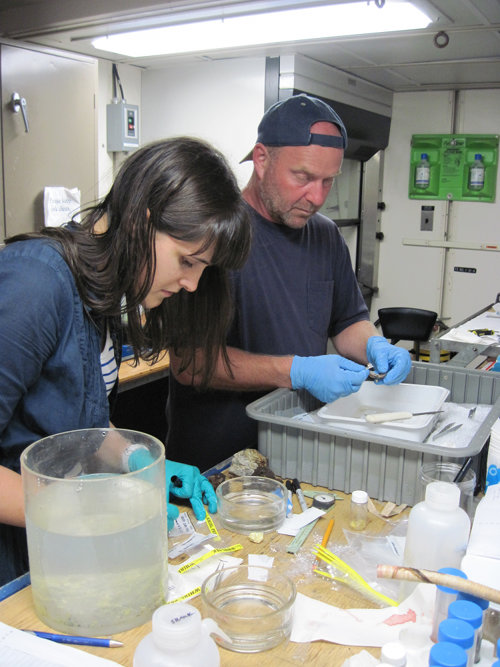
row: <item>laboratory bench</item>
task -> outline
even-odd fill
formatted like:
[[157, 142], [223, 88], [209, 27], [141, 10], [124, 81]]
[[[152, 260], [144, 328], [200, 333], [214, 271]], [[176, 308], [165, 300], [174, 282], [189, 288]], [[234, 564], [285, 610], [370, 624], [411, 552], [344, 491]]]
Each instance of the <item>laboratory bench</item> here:
[[168, 377], [170, 363], [168, 353], [165, 351], [165, 355], [156, 362], [152, 364], [141, 359], [136, 366], [133, 359], [124, 359], [121, 364], [119, 370], [119, 379], [118, 392], [121, 393], [143, 385], [150, 382], [159, 380]]
[[[475, 336], [476, 340], [459, 340], [460, 337], [466, 337], [470, 330], [479, 326], [490, 329], [500, 335], [500, 317], [496, 316], [492, 303], [447, 329], [429, 341], [430, 349], [430, 363], [440, 363], [442, 354], [445, 350], [453, 354], [447, 364], [464, 368], [477, 368], [473, 361], [482, 358], [497, 358], [500, 353], [500, 341], [492, 344], [491, 339], [486, 342], [481, 341], [481, 337]], [[459, 336], [453, 336], [452, 331], [456, 331]]]
[[168, 394], [169, 357], [166, 353], [159, 361], [152, 364], [141, 359], [135, 367], [133, 358], [123, 360], [120, 366], [118, 392], [117, 396], [112, 407], [111, 420], [114, 426], [144, 432], [156, 437], [164, 443], [167, 429], [166, 416], [166, 405]]
[[[246, 535], [231, 533], [220, 526], [217, 515], [212, 515], [214, 523], [225, 545], [241, 544], [244, 548], [234, 554], [246, 563], [248, 554], [264, 554], [275, 557], [273, 566], [292, 577], [299, 593], [343, 609], [362, 608], [378, 608], [369, 599], [345, 586], [333, 585], [328, 579], [312, 573], [314, 558], [311, 549], [320, 541], [331, 517], [335, 520], [334, 527], [328, 542], [329, 549], [336, 543], [345, 543], [343, 529], [347, 528], [349, 519], [350, 496], [340, 492], [334, 492], [338, 497], [333, 508], [321, 517], [297, 554], [287, 553], [286, 548], [293, 538], [275, 531], [265, 534], [261, 544], [252, 543]], [[233, 652], [219, 647], [221, 667], [232, 667], [236, 664], [240, 667], [255, 665], [274, 667], [281, 665], [301, 663], [322, 667], [340, 666], [348, 657], [365, 650], [376, 658], [380, 657], [380, 648], [341, 645], [323, 641], [300, 643], [287, 641], [276, 647], [263, 652], [250, 654]], [[0, 619], [12, 627], [46, 631], [51, 631], [35, 614], [29, 585], [0, 602]], [[140, 640], [151, 631], [151, 621], [136, 628], [113, 635], [114, 639], [122, 641], [125, 646], [117, 648], [77, 647], [113, 661], [125, 667], [132, 667], [135, 649]], [[387, 521], [371, 513], [366, 531], [377, 535], [387, 529]], [[184, 600], [201, 610], [200, 596]], [[329, 491], [319, 487], [303, 484], [303, 490]], [[301, 512], [294, 494], [294, 512]], [[382, 503], [374, 502], [378, 509], [382, 509]], [[399, 516], [406, 516], [407, 509]], [[307, 504], [311, 505], [312, 501], [307, 499]]]

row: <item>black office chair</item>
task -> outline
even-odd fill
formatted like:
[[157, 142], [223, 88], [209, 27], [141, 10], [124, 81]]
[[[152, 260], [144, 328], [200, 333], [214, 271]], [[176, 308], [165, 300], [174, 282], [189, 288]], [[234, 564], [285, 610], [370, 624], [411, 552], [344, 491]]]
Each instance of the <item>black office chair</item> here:
[[418, 361], [420, 357], [420, 343], [428, 341], [431, 335], [432, 331], [437, 319], [437, 312], [421, 309], [405, 307], [390, 307], [378, 309], [378, 319], [374, 325], [380, 324], [382, 331], [383, 337], [390, 339], [391, 343], [395, 344], [401, 340], [413, 341], [414, 346], [415, 358]]

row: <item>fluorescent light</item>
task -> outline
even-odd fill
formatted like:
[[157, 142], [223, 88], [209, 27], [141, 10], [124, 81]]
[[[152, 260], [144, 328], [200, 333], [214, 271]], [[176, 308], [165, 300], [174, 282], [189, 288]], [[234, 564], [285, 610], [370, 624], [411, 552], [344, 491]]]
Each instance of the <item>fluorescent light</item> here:
[[192, 52], [257, 45], [265, 45], [349, 35], [356, 35], [420, 29], [429, 25], [431, 19], [409, 2], [401, 0], [386, 0], [385, 5], [379, 9], [372, 1], [367, 4], [361, 2], [311, 7], [196, 22], [124, 33], [96, 38], [91, 42], [95, 48], [131, 57], [140, 57]]

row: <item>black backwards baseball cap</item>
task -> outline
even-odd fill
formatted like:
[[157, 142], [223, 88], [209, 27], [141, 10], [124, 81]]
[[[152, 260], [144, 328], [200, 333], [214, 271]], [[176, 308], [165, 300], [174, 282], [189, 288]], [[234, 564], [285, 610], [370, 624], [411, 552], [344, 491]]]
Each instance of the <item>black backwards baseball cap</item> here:
[[[265, 113], [258, 127], [257, 143], [272, 147], [317, 145], [345, 149], [347, 145], [347, 133], [343, 122], [338, 114], [327, 104], [320, 99], [303, 94], [299, 94], [278, 102], [271, 106]], [[336, 125], [341, 132], [341, 136], [335, 136], [313, 133], [309, 131], [314, 123], [323, 121], [330, 122]], [[242, 161], [252, 160], [253, 148]]]

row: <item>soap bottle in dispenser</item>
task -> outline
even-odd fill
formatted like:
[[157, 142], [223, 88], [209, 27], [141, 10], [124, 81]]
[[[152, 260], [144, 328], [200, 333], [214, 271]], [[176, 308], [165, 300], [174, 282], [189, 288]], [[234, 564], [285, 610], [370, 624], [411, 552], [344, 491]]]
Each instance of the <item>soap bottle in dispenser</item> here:
[[[437, 481], [429, 483], [426, 488], [425, 500], [416, 504], [410, 512], [403, 561], [403, 566], [436, 571], [444, 567], [460, 568], [461, 562], [466, 551], [470, 529], [470, 520], [466, 512], [459, 507], [460, 493], [459, 487], [453, 483]], [[409, 582], [402, 582], [400, 593], [400, 599], [405, 599], [417, 585]]]
[[415, 187], [421, 189], [425, 189], [429, 187], [430, 181], [430, 164], [427, 153], [422, 153], [420, 161], [417, 163], [415, 173]]
[[154, 613], [152, 619], [152, 632], [142, 639], [135, 651], [133, 662], [133, 667], [196, 667], [220, 667], [220, 658], [218, 648], [210, 634], [215, 633], [221, 636], [227, 641], [232, 641], [219, 628], [213, 619], [202, 619], [199, 611], [191, 605], [182, 602], [160, 606]]
[[477, 153], [474, 157], [474, 161], [469, 170], [469, 177], [468, 186], [470, 190], [478, 191], [483, 189], [484, 185], [485, 173], [485, 169], [482, 157], [482, 154]]

